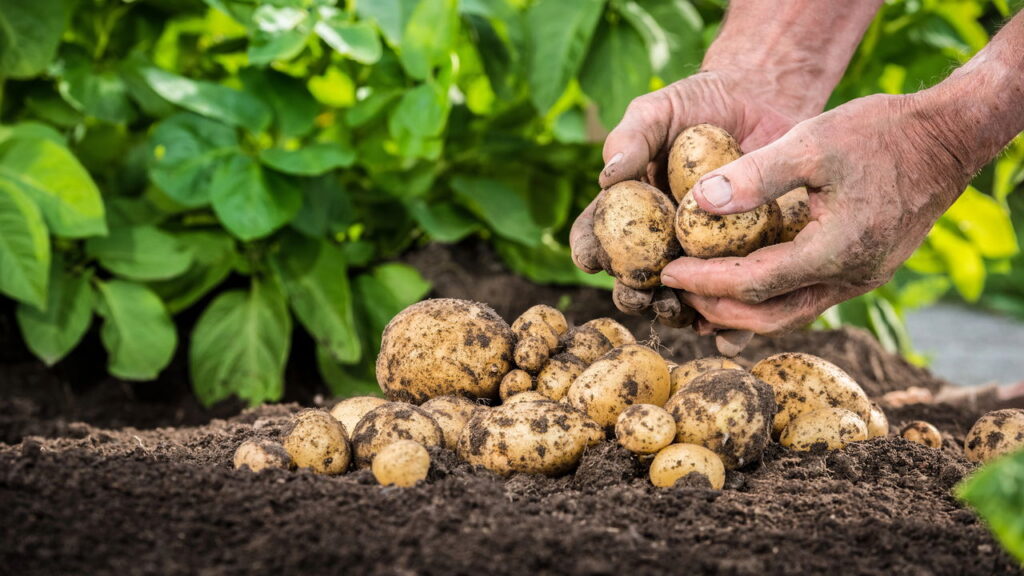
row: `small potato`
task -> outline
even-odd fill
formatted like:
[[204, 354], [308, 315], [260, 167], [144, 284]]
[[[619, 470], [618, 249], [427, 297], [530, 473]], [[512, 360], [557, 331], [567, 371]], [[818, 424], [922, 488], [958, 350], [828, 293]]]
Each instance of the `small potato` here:
[[543, 338], [533, 336], [528, 336], [518, 340], [514, 352], [514, 359], [516, 366], [525, 371], [536, 372], [546, 363], [549, 358], [554, 347], [548, 345]]
[[1024, 409], [1002, 409], [985, 414], [972, 426], [965, 439], [964, 451], [967, 458], [975, 462], [987, 462], [1024, 447]]
[[412, 440], [400, 440], [386, 446], [379, 451], [372, 461], [371, 470], [378, 483], [382, 485], [393, 485], [401, 487], [410, 487], [426, 479], [429, 469], [431, 460], [428, 452], [424, 446]]
[[653, 454], [672, 443], [676, 435], [676, 424], [671, 414], [659, 406], [648, 404], [637, 404], [629, 407], [620, 414], [615, 425], [615, 435], [620, 445], [632, 452], [639, 454]]
[[546, 396], [536, 391], [530, 390], [514, 394], [504, 401], [502, 405], [508, 405], [520, 402], [552, 402], [553, 400]]
[[559, 345], [560, 338], [568, 329], [567, 321], [560, 311], [550, 306], [544, 305], [536, 305], [527, 310], [514, 321], [511, 328], [517, 339], [514, 355], [517, 366], [522, 369], [533, 373], [540, 369], [550, 356], [552, 351]]
[[783, 195], [776, 200], [781, 210], [782, 226], [779, 242], [788, 242], [794, 240], [797, 235], [809, 223], [811, 215], [809, 197], [806, 188], [801, 187], [793, 190]]
[[615, 349], [591, 364], [572, 384], [566, 396], [570, 405], [583, 412], [603, 427], [609, 428], [615, 425], [617, 418], [629, 405], [641, 403], [663, 405], [668, 398], [670, 386], [670, 380], [666, 362], [657, 352], [645, 346], [633, 344]]
[[419, 407], [434, 419], [441, 428], [445, 447], [454, 450], [462, 430], [471, 417], [479, 410], [486, 410], [487, 408], [473, 401], [463, 397], [449, 396], [443, 396], [430, 399]]
[[844, 408], [853, 412], [866, 423], [870, 419], [871, 403], [861, 386], [840, 368], [822, 358], [802, 353], [782, 353], [768, 357], [755, 364], [751, 371], [756, 377], [766, 382], [772, 387], [779, 410], [775, 417], [773, 435], [779, 435], [792, 419], [801, 414], [822, 408]]
[[583, 325], [569, 331], [563, 341], [564, 352], [575, 356], [588, 365], [592, 363], [600, 357], [609, 352], [614, 348], [610, 341], [599, 329], [594, 326]]
[[777, 242], [782, 229], [782, 216], [778, 205], [775, 201], [771, 201], [748, 212], [728, 215], [718, 215], [709, 213], [699, 207], [691, 191], [680, 202], [675, 221], [675, 228], [679, 243], [687, 256], [699, 258], [741, 257]]
[[740, 158], [742, 154], [739, 144], [726, 130], [710, 124], [701, 124], [684, 129], [675, 139], [670, 150], [667, 165], [669, 185], [674, 199], [678, 202], [690, 191], [703, 176]]
[[587, 322], [582, 326], [589, 326], [595, 328], [604, 335], [611, 345], [615, 348], [636, 343], [636, 338], [625, 326], [613, 319], [609, 318], [597, 318]]
[[604, 191], [597, 201], [594, 213], [594, 233], [603, 248], [602, 265], [606, 271], [628, 287], [636, 289], [649, 289], [660, 285], [660, 274], [663, 267], [679, 255], [680, 247], [673, 229], [675, 205], [667, 195], [653, 186], [637, 181], [624, 181], [616, 184]]
[[430, 414], [417, 406], [399, 402], [391, 402], [372, 410], [358, 423], [351, 438], [357, 467], [363, 468], [370, 466], [377, 453], [386, 446], [398, 440], [413, 440], [425, 446], [441, 446], [444, 440], [443, 430]]
[[814, 449], [838, 450], [850, 443], [866, 440], [868, 436], [866, 423], [856, 414], [843, 408], [824, 408], [800, 414], [789, 423], [783, 432], [780, 441], [782, 445], [798, 451], [808, 451]]
[[357, 396], [344, 399], [339, 402], [332, 407], [330, 414], [344, 426], [347, 437], [350, 437], [359, 421], [370, 411], [375, 408], [388, 402], [388, 400], [379, 397], [371, 396]]
[[553, 400], [558, 401], [564, 398], [572, 384], [586, 368], [588, 365], [574, 355], [567, 353], [562, 353], [551, 358], [538, 374], [536, 381], [536, 391]]
[[283, 446], [296, 466], [300, 468], [311, 468], [315, 473], [334, 475], [347, 471], [351, 458], [351, 450], [342, 424], [325, 411], [316, 409], [307, 409], [296, 414], [284, 436]]
[[868, 437], [871, 438], [888, 436], [889, 431], [889, 423], [887, 417], [881, 408], [877, 403], [871, 402], [871, 409], [867, 423]]
[[291, 458], [282, 445], [275, 442], [263, 440], [246, 440], [237, 449], [234, 455], [233, 462], [235, 469], [247, 468], [253, 472], [259, 472], [265, 469], [289, 469], [292, 463]]
[[671, 381], [671, 388], [670, 395], [674, 395], [683, 387], [691, 382], [697, 377], [705, 373], [715, 370], [727, 369], [734, 370], [743, 370], [743, 367], [731, 359], [723, 357], [706, 357], [692, 360], [676, 367], [670, 371]]
[[484, 304], [456, 299], [431, 299], [410, 306], [393, 318], [384, 331], [376, 366], [377, 381], [389, 399], [419, 404], [435, 396], [454, 395], [493, 399], [497, 397], [500, 380], [512, 367], [514, 338], [510, 327], [497, 313]]
[[677, 481], [691, 474], [697, 474], [704, 477], [712, 489], [719, 490], [723, 488], [725, 480], [725, 468], [721, 459], [716, 453], [702, 446], [691, 444], [672, 444], [659, 451], [650, 465], [649, 476], [652, 484], [658, 487], [670, 487], [675, 485]]
[[575, 467], [585, 448], [603, 440], [604, 434], [600, 427], [577, 410], [563, 404], [549, 401], [511, 402], [479, 414], [470, 421], [460, 437], [458, 452], [462, 458], [472, 465], [481, 466], [502, 475], [521, 473], [556, 475], [567, 472]]
[[711, 371], [699, 376], [678, 391], [664, 406], [672, 415], [677, 425], [676, 441], [704, 446], [719, 455], [727, 469], [735, 469], [759, 460], [769, 442], [772, 422], [776, 407], [770, 387], [745, 371], [727, 369]]
[[940, 431], [933, 425], [925, 421], [913, 421], [902, 428], [900, 435], [906, 440], [932, 448], [941, 448], [942, 444], [942, 439]]
[[512, 370], [502, 380], [499, 390], [499, 396], [502, 401], [506, 401], [511, 396], [525, 391], [532, 390], [534, 385], [532, 377], [525, 370]]

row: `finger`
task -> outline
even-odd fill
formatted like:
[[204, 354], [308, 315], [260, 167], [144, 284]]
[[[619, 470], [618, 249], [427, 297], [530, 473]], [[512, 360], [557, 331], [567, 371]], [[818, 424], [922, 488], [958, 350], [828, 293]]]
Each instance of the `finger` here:
[[753, 336], [752, 332], [740, 330], [725, 330], [716, 333], [716, 347], [721, 355], [732, 358], [740, 354], [750, 342]]
[[681, 303], [674, 291], [665, 287], [660, 287], [655, 291], [652, 308], [658, 321], [664, 325], [673, 328], [680, 328], [692, 325], [696, 318], [696, 312], [689, 306]]
[[823, 311], [833, 304], [842, 300], [829, 286], [815, 285], [780, 296], [759, 304], [750, 304], [726, 298], [713, 298], [683, 293], [682, 298], [710, 322], [735, 329], [746, 330], [759, 334], [771, 335], [785, 333], [809, 324]]
[[593, 221], [597, 200], [601, 196], [602, 192], [575, 220], [570, 232], [569, 240], [572, 258], [575, 265], [586, 273], [592, 274], [602, 270], [603, 250], [593, 230]]
[[619, 124], [607, 136], [603, 150], [603, 158], [607, 162], [600, 175], [599, 181], [602, 188], [607, 188], [616, 183], [626, 180], [641, 179], [647, 176], [647, 168], [649, 164], [666, 145], [671, 122], [670, 113], [673, 108], [665, 101], [669, 98], [664, 92], [658, 91], [640, 97], [631, 102]]
[[641, 315], [646, 309], [650, 307], [654, 291], [652, 290], [638, 290], [627, 286], [616, 280], [612, 297], [614, 305], [622, 312], [629, 315]]

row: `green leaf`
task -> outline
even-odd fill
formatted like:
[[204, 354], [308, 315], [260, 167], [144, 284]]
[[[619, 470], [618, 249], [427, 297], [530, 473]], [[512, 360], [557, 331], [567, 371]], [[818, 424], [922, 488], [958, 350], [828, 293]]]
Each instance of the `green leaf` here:
[[267, 149], [260, 152], [260, 159], [263, 164], [275, 170], [289, 174], [304, 176], [317, 176], [336, 169], [350, 167], [355, 161], [355, 151], [335, 142], [310, 144], [294, 150], [288, 150], [277, 148]]
[[191, 375], [195, 392], [200, 401], [207, 406], [233, 395], [248, 401], [252, 405], [280, 398], [283, 392], [283, 375], [291, 338], [291, 322], [284, 296], [276, 285], [255, 278], [249, 291], [235, 290], [222, 293], [208, 306], [199, 319], [192, 333], [189, 353]]
[[197, 81], [153, 67], [141, 67], [138, 72], [151, 89], [167, 101], [198, 114], [255, 132], [264, 131], [269, 125], [272, 118], [271, 111], [260, 99], [253, 95], [221, 85], [203, 81]]
[[54, 58], [69, 15], [69, 3], [63, 0], [0, 0], [0, 78], [6, 77], [18, 79], [29, 78], [43, 72]]
[[375, 21], [388, 44], [394, 48], [398, 47], [402, 44], [403, 34], [407, 22], [418, 4], [418, 0], [375, 0], [371, 2], [366, 1], [356, 3], [356, 10], [361, 19]]
[[341, 364], [334, 361], [329, 351], [319, 346], [316, 351], [318, 370], [334, 397], [343, 397], [367, 395], [382, 396], [379, 384], [375, 380], [357, 376], [344, 369]]
[[247, 92], [258, 96], [273, 110], [274, 120], [281, 136], [288, 138], [304, 136], [314, 129], [316, 117], [320, 110], [320, 105], [307, 89], [303, 80], [269, 69], [245, 68], [239, 75]]
[[994, 259], [1011, 258], [1020, 252], [1009, 211], [996, 200], [969, 185], [958, 200], [948, 209], [943, 218], [953, 223], [959, 231], [965, 235], [985, 258]]
[[438, 137], [443, 133], [451, 106], [446, 88], [438, 83], [434, 82], [426, 82], [405, 93], [389, 118], [389, 133], [398, 140], [403, 134], [411, 134], [417, 137], [426, 138]]
[[122, 277], [135, 280], [164, 280], [180, 275], [188, 269], [192, 262], [192, 257], [189, 251], [172, 235], [152, 226], [136, 226], [113, 228], [108, 236], [89, 239], [86, 244], [87, 253], [98, 260], [104, 268]]
[[136, 283], [119, 280], [96, 283], [98, 294], [96, 311], [104, 320], [100, 333], [101, 339], [108, 353], [108, 370], [114, 376], [128, 380], [153, 380], [170, 362], [177, 344], [177, 335], [174, 324], [159, 297], [146, 287]]
[[29, 197], [17, 187], [0, 179], [0, 292], [24, 303], [41, 308], [46, 306], [49, 268], [51, 259], [49, 235], [39, 210]]
[[527, 246], [538, 246], [543, 231], [533, 220], [524, 193], [514, 187], [507, 182], [490, 178], [457, 175], [451, 180], [451, 185], [459, 202], [486, 222], [495, 233], [502, 237]]
[[433, 68], [448, 62], [450, 53], [454, 48], [458, 25], [457, 0], [420, 0], [406, 23], [399, 54], [402, 65], [410, 76], [417, 80], [424, 80], [429, 76]]
[[264, 4], [259, 6], [253, 14], [252, 22], [255, 27], [248, 52], [249, 61], [255, 65], [265, 65], [278, 60], [287, 61], [299, 55], [306, 45], [310, 32], [310, 14], [308, 10], [297, 7]]
[[533, 104], [542, 113], [546, 113], [556, 102], [579, 70], [603, 10], [606, 0], [582, 0], [572, 3], [561, 0], [540, 0], [531, 6], [527, 14], [527, 23], [530, 39], [529, 82]]
[[910, 309], [931, 306], [946, 294], [952, 286], [950, 279], [944, 276], [928, 276], [910, 281], [899, 287], [899, 307]]
[[616, 23], [602, 23], [594, 39], [594, 43], [586, 57], [580, 76], [580, 84], [584, 91], [598, 106], [599, 116], [603, 125], [610, 130], [617, 124], [631, 100], [647, 91], [652, 73], [650, 62], [642, 37], [631, 25], [621, 21]]
[[26, 304], [19, 304], [16, 313], [16, 318], [26, 344], [33, 354], [50, 367], [65, 357], [80, 341], [86, 332], [92, 320], [93, 294], [89, 284], [91, 272], [73, 273], [66, 270], [64, 262], [59, 258], [54, 258], [50, 272], [48, 295], [45, 310]]
[[15, 138], [0, 144], [0, 180], [15, 184], [37, 204], [51, 232], [57, 236], [69, 238], [78, 238], [106, 234], [106, 229], [103, 202], [99, 190], [90, 175], [67, 148], [48, 139], [26, 138]]
[[987, 464], [978, 471], [959, 484], [956, 489], [957, 497], [971, 505], [983, 518], [1004, 548], [1020, 561], [1024, 563], [1024, 450], [1019, 450]]
[[328, 242], [319, 242], [294, 235], [286, 237], [273, 259], [274, 266], [285, 287], [291, 307], [295, 315], [321, 348], [328, 352], [333, 360], [340, 363], [353, 363], [359, 360], [361, 353], [361, 345], [355, 323], [352, 298], [348, 280], [346, 259], [340, 248]]
[[404, 92], [395, 91], [386, 91], [374, 92], [364, 99], [356, 103], [353, 107], [346, 111], [345, 120], [348, 125], [354, 128], [362, 126], [379, 116], [381, 112]]
[[164, 300], [169, 311], [175, 314], [190, 307], [226, 279], [230, 273], [236, 258], [234, 239], [222, 232], [211, 230], [187, 230], [176, 234], [177, 240], [188, 250], [192, 257], [192, 263], [186, 272], [172, 279], [150, 283], [150, 287]]
[[355, 222], [357, 217], [350, 194], [342, 185], [337, 178], [322, 177], [313, 179], [303, 179], [301, 183], [303, 199], [302, 207], [290, 224], [293, 228], [308, 236], [315, 237], [342, 234]]
[[125, 83], [116, 71], [107, 69], [97, 69], [88, 61], [77, 59], [71, 59], [60, 77], [58, 87], [62, 97], [76, 109], [90, 116], [106, 122], [125, 124], [132, 122], [136, 115], [128, 94]]
[[977, 301], [984, 289], [986, 274], [984, 262], [980, 253], [974, 245], [963, 239], [955, 233], [939, 225], [933, 228], [928, 237], [928, 241], [945, 263], [946, 267], [954, 286], [964, 299], [971, 303]]
[[180, 113], [160, 122], [153, 131], [149, 142], [151, 153], [148, 167], [150, 179], [167, 195], [184, 206], [194, 208], [206, 205], [211, 201], [211, 183], [214, 173], [227, 158], [239, 152], [239, 141], [234, 128], [190, 113]]
[[407, 207], [412, 215], [433, 241], [444, 243], [456, 243], [479, 229], [480, 225], [468, 214], [451, 202], [429, 202], [421, 198], [414, 198], [407, 201]]
[[16, 138], [48, 140], [58, 145], [65, 145], [65, 139], [63, 135], [53, 128], [45, 124], [30, 121], [28, 122], [23, 122], [13, 125], [0, 125], [0, 143]]
[[380, 341], [379, 336], [389, 321], [403, 309], [425, 297], [429, 292], [431, 284], [422, 278], [418, 270], [407, 265], [395, 263], [377, 266], [372, 272], [359, 275], [355, 281], [355, 302], [361, 302], [365, 316], [366, 332], [372, 335], [369, 343], [370, 353], [367, 357], [374, 358], [379, 351]]
[[221, 222], [233, 235], [242, 240], [247, 241], [266, 236], [290, 221], [298, 211], [302, 203], [301, 193], [287, 178], [263, 170], [259, 164], [250, 157], [242, 155], [235, 155], [219, 165], [211, 183], [213, 208]]
[[364, 22], [348, 22], [338, 15], [329, 19], [322, 20], [315, 25], [314, 30], [319, 37], [338, 53], [363, 64], [372, 65], [380, 59], [382, 54], [382, 47], [375, 28], [371, 24]]
[[604, 273], [600, 273], [592, 275], [584, 273], [573, 265], [569, 248], [554, 241], [549, 235], [545, 235], [543, 242], [534, 247], [525, 246], [514, 242], [496, 241], [495, 246], [500, 256], [510, 268], [534, 282], [542, 284], [553, 284], [589, 286], [611, 290], [614, 285], [614, 278]]
[[409, 265], [397, 263], [388, 263], [377, 266], [373, 271], [374, 278], [388, 288], [389, 293], [393, 296], [396, 302], [401, 305], [402, 309], [424, 298], [429, 292], [431, 288], [431, 283], [424, 279], [417, 269]]
[[627, 0], [616, 4], [624, 18], [644, 37], [654, 72], [666, 82], [672, 82], [698, 71], [704, 52], [703, 41], [701, 35], [704, 23], [699, 13], [692, 3], [686, 0]]

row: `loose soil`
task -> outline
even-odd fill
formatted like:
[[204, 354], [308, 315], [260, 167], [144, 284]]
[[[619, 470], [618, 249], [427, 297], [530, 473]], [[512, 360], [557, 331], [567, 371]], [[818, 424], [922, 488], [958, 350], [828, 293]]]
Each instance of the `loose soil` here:
[[[381, 488], [366, 470], [332, 478], [304, 472], [267, 471], [260, 474], [231, 470], [231, 454], [248, 438], [277, 438], [299, 403], [275, 405], [238, 413], [236, 404], [220, 405], [211, 415], [188, 397], [184, 369], [176, 364], [164, 377], [170, 390], [159, 392], [105, 378], [65, 366], [50, 371], [27, 359], [10, 337], [10, 316], [0, 311], [0, 544], [0, 574], [237, 574], [247, 573], [442, 574], [854, 573], [865, 574], [972, 574], [1017, 573], [1017, 568], [974, 516], [950, 495], [950, 489], [972, 469], [960, 450], [964, 434], [985, 407], [964, 409], [943, 405], [887, 409], [893, 427], [922, 417], [943, 431], [943, 449], [933, 450], [892, 437], [852, 445], [840, 452], [797, 454], [773, 444], [761, 462], [730, 474], [724, 491], [690, 485], [658, 490], [648, 484], [642, 464], [611, 442], [589, 449], [576, 473], [556, 479], [523, 475], [502, 478], [468, 467], [447, 451], [434, 449], [429, 482], [411, 489]], [[436, 295], [472, 298], [492, 304], [507, 320], [533, 303], [556, 304], [565, 293], [571, 296], [568, 316], [580, 321], [612, 313], [607, 293], [536, 286], [503, 272], [486, 249], [471, 246], [454, 249], [429, 248], [408, 258], [434, 282]], [[744, 355], [746, 364], [782, 349], [819, 354], [851, 372], [872, 396], [914, 385], [936, 389], [944, 383], [880, 349], [870, 337], [858, 331], [801, 332], [781, 339], [758, 339]], [[621, 318], [641, 337], [657, 339], [664, 353], [680, 361], [711, 353], [711, 344], [682, 331], [663, 331], [640, 319]], [[323, 390], [292, 377], [289, 392], [309, 406]]]

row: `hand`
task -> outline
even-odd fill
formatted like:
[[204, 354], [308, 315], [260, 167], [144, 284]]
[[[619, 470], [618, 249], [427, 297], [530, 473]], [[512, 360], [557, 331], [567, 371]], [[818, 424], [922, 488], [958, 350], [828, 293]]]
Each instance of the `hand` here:
[[907, 96], [877, 95], [857, 100], [799, 124], [777, 141], [703, 177], [693, 191], [700, 206], [711, 213], [728, 214], [748, 211], [802, 185], [809, 190], [812, 221], [793, 241], [764, 248], [743, 258], [697, 259], [683, 257], [669, 264], [662, 272], [663, 284], [682, 291], [681, 298], [714, 324], [766, 334], [781, 333], [807, 324], [832, 305], [864, 293], [888, 281], [926, 236], [932, 225], [962, 192], [972, 171], [957, 151], [962, 149], [942, 115], [922, 105], [921, 93]]

